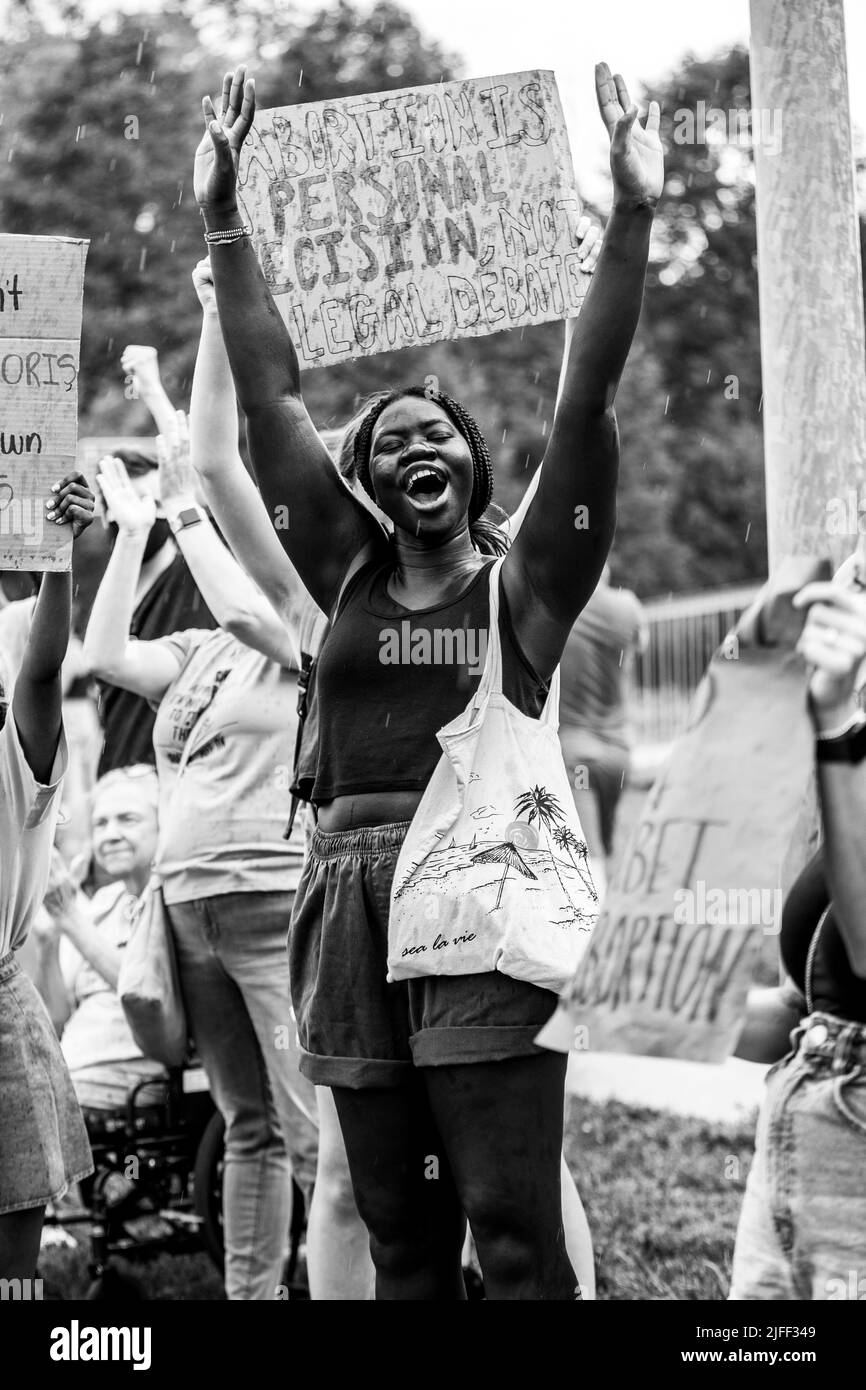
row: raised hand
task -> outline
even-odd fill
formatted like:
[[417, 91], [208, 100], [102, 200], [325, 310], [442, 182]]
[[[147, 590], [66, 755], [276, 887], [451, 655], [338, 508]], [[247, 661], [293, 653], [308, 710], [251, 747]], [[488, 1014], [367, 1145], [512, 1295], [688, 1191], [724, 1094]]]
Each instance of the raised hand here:
[[95, 497], [82, 473], [68, 475], [58, 483], [54, 484], [51, 490], [52, 496], [46, 503], [46, 519], [54, 524], [71, 526], [73, 538], [77, 538], [92, 522], [94, 514]]
[[163, 506], [167, 510], [181, 502], [195, 501], [198, 497], [197, 480], [190, 459], [188, 422], [183, 411], [176, 411], [177, 429], [170, 435], [157, 435], [156, 442], [159, 471], [159, 493]]
[[204, 96], [202, 104], [207, 129], [196, 151], [194, 167], [194, 194], [201, 207], [230, 212], [236, 208], [237, 171], [241, 147], [252, 125], [255, 112], [255, 91], [253, 79], [246, 79], [246, 65], [241, 65], [232, 73], [225, 73], [223, 84], [219, 117], [209, 96]]
[[663, 151], [659, 135], [660, 110], [657, 101], [650, 102], [644, 126], [639, 125], [637, 105], [631, 102], [624, 79], [619, 73], [612, 76], [608, 65], [600, 62], [595, 68], [597, 97], [600, 112], [611, 139], [611, 168], [615, 189], [615, 204], [636, 206], [643, 205], [654, 207], [662, 193], [664, 178]]
[[192, 280], [203, 311], [207, 315], [217, 315], [217, 307], [210, 258], [207, 256], [198, 262], [192, 273]]
[[161, 388], [161, 380], [159, 371], [157, 350], [151, 346], [129, 345], [124, 351], [120, 359], [122, 368], [125, 374], [132, 379], [140, 397], [146, 399]]
[[98, 464], [97, 480], [103, 495], [108, 519], [116, 523], [120, 530], [128, 534], [147, 535], [156, 519], [156, 503], [151, 495], [140, 495], [132, 485], [123, 461], [116, 457], [106, 455]]
[[796, 648], [812, 667], [809, 690], [813, 711], [831, 716], [849, 709], [863, 679], [861, 669], [866, 661], [866, 595], [858, 588], [847, 588], [836, 582], [816, 582], [807, 585], [793, 598], [793, 605], [798, 608], [808, 607], [808, 615]]
[[60, 852], [55, 846], [52, 851], [48, 882], [43, 905], [53, 922], [61, 928], [65, 919], [77, 901], [78, 886]]

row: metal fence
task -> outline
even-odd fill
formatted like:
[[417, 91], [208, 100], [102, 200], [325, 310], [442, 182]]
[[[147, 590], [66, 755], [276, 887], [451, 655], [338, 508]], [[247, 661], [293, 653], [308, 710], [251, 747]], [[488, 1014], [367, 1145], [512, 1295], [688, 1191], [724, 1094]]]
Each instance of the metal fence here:
[[643, 606], [649, 625], [648, 648], [636, 657], [632, 675], [630, 715], [638, 744], [668, 743], [684, 729], [690, 702], [712, 655], [759, 591], [759, 584], [646, 602]]

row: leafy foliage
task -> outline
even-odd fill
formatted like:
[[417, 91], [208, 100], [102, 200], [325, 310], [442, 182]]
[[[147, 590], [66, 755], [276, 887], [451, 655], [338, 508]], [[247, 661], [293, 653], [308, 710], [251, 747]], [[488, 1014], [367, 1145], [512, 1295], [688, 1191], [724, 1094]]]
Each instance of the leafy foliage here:
[[[218, 90], [226, 52], [243, 36], [255, 68], [261, 106], [397, 88], [461, 76], [461, 61], [425, 36], [407, 13], [388, 0], [361, 14], [345, 0], [304, 17], [269, 0], [243, 0], [237, 5], [184, 0], [158, 14], [87, 19], [73, 2], [56, 11], [64, 22], [58, 33], [42, 30], [26, 0], [18, 0], [0, 62], [4, 115], [0, 131], [0, 198], [7, 232], [89, 237], [80, 396], [82, 434], [151, 432], [145, 407], [124, 397], [119, 355], [130, 341], [157, 345], [164, 382], [179, 406], [188, 399], [201, 317], [189, 273], [205, 249], [191, 191], [191, 159], [202, 128], [200, 95]], [[750, 152], [737, 145], [678, 143], [675, 114], [702, 101], [722, 109], [750, 107], [747, 53], [736, 48], [711, 60], [688, 59], [653, 95], [661, 101], [668, 182], [657, 219], [643, 318], [617, 399], [622, 451], [618, 528], [612, 576], [644, 596], [762, 578], [766, 565], [754, 183]], [[386, 354], [304, 376], [310, 412], [322, 428], [339, 425], [372, 390], [433, 375], [476, 416], [489, 441], [496, 471], [496, 500], [512, 511], [544, 452], [553, 413], [562, 341], [560, 324]]]

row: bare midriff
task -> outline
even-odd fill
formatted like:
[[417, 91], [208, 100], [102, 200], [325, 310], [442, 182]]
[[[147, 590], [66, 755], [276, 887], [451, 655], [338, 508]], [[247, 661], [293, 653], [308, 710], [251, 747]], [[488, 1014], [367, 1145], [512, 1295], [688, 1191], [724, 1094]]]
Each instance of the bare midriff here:
[[423, 790], [404, 790], [388, 792], [363, 793], [339, 796], [326, 803], [319, 804], [317, 808], [317, 827], [326, 833], [366, 826], [379, 826], [392, 823], [411, 821], [423, 794]]

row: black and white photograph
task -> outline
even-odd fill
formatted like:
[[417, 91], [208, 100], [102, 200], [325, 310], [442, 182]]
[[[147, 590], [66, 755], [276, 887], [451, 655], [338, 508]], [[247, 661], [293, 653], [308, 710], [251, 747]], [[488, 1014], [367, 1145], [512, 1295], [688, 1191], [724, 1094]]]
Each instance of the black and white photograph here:
[[[866, 1301], [866, 9], [859, 0], [609, 0], [0, 0], [0, 1258], [0, 1327], [21, 1316], [27, 1368], [46, 1376], [228, 1374], [216, 1336], [238, 1340], [241, 1374], [253, 1385], [315, 1302], [582, 1302], [557, 1334], [591, 1335], [604, 1373], [718, 1363], [805, 1364], [825, 1373], [857, 1353], [848, 1315], [741, 1305]], [[191, 1306], [225, 1301], [293, 1304], [280, 1314], [210, 1317]]]

